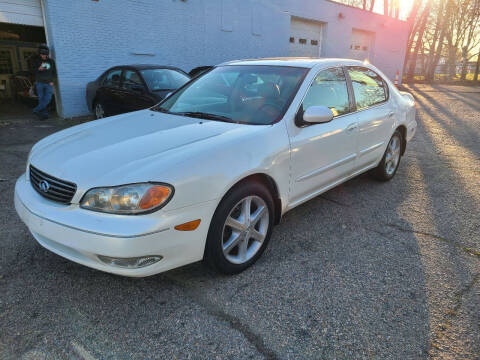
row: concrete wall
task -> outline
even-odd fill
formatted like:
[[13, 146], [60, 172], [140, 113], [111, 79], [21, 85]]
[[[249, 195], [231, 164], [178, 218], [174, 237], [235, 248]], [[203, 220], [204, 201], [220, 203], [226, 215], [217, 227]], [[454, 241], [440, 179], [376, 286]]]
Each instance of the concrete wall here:
[[[201, 65], [212, 65], [234, 59], [258, 57], [287, 56], [289, 46], [290, 16], [294, 16], [327, 22], [325, 36], [323, 56], [334, 57], [348, 57], [351, 31], [355, 28], [376, 32], [374, 62], [391, 77], [397, 69], [401, 69], [399, 58], [403, 58], [406, 39], [406, 26], [404, 22], [400, 22], [323, 0], [115, 0], [43, 0], [48, 42], [52, 48], [57, 64], [62, 115], [66, 117], [86, 114], [85, 86], [108, 68], [115, 65], [139, 63], [151, 63], [177, 66], [186, 71]], [[338, 12], [344, 13], [345, 19], [338, 19]]]

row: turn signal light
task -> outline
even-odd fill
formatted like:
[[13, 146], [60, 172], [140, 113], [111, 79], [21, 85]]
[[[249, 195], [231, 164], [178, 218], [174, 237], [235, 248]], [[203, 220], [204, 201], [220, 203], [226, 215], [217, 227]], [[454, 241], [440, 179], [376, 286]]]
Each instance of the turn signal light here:
[[140, 201], [139, 206], [142, 209], [149, 209], [155, 207], [160, 204], [164, 202], [169, 196], [172, 190], [168, 187], [158, 185], [150, 187]]
[[182, 224], [175, 226], [175, 229], [181, 231], [192, 231], [198, 228], [199, 225], [201, 221], [202, 220], [198, 219], [193, 221], [192, 221]]

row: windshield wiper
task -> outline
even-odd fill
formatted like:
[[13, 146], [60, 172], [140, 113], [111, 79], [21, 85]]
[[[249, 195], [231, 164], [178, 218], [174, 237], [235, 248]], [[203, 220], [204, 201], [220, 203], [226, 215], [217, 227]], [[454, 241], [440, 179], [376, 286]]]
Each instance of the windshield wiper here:
[[211, 120], [221, 121], [226, 122], [237, 123], [237, 122], [230, 118], [225, 116], [214, 114], [202, 112], [174, 112], [176, 113], [172, 113], [172, 114], [190, 117]]
[[155, 111], [156, 111], [169, 114], [173, 114], [172, 113], [165, 109], [159, 106], [155, 106], [149, 109]]

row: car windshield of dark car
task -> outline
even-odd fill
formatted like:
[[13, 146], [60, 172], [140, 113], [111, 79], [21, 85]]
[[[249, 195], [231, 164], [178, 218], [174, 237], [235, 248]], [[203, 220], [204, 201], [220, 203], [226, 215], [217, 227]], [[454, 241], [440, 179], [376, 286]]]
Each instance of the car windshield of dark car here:
[[186, 75], [174, 70], [168, 69], [146, 69], [140, 71], [147, 84], [151, 91], [173, 90], [177, 89], [182, 86], [191, 79]]
[[261, 125], [271, 124], [277, 121], [283, 116], [294, 97], [308, 69], [302, 68], [282, 66], [252, 65], [224, 65], [216, 68], [188, 84], [161, 103], [152, 109], [173, 114], [239, 123]]

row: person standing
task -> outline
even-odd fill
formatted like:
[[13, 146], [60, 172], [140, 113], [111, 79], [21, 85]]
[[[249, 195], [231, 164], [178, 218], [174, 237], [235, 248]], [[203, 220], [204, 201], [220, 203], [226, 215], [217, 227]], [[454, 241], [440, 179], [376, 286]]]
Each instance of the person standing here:
[[32, 63], [32, 69], [35, 76], [35, 83], [38, 99], [38, 105], [34, 108], [33, 113], [39, 117], [39, 119], [44, 120], [48, 118], [48, 112], [47, 108], [52, 98], [54, 82], [56, 77], [56, 66], [54, 60], [49, 57], [49, 48], [45, 45], [40, 45], [38, 51], [39, 55]]

